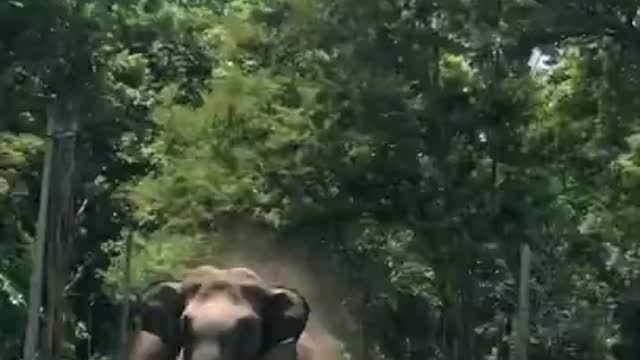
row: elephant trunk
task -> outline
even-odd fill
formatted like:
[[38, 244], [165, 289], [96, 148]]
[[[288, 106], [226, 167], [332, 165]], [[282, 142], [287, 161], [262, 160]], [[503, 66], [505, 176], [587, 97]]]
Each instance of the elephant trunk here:
[[220, 345], [216, 343], [210, 342], [201, 343], [191, 349], [186, 350], [183, 356], [183, 360], [223, 360], [223, 356]]

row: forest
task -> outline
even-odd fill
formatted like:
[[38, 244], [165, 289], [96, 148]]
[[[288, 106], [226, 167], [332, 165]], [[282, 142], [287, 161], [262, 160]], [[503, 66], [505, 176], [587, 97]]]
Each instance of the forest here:
[[54, 360], [116, 360], [121, 333], [120, 315], [128, 297], [155, 281], [198, 265], [245, 266], [303, 292], [311, 304], [314, 324], [347, 360], [515, 360], [513, 342], [518, 306], [522, 247], [526, 244], [532, 253], [529, 284], [528, 351], [529, 360], [632, 360], [640, 354], [640, 99], [640, 0], [2, 0], [0, 6], [0, 360], [22, 360], [46, 149], [52, 135], [46, 124], [50, 116], [75, 118], [73, 168], [53, 170], [53, 179], [69, 169], [71, 202], [51, 210], [69, 213], [58, 277], [64, 298], [59, 336], [63, 346]]

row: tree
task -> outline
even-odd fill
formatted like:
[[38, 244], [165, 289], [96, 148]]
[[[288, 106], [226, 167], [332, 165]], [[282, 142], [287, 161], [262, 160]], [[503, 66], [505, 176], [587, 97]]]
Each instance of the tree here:
[[[277, 0], [212, 2], [176, 1], [123, 2], [110, 7], [85, 3], [88, 12], [70, 11], [59, 3], [7, 5], [0, 11], [7, 34], [20, 34], [11, 43], [16, 57], [2, 63], [7, 72], [1, 106], [7, 110], [12, 152], [37, 154], [38, 139], [21, 133], [42, 134], [41, 103], [33, 89], [82, 89], [83, 122], [80, 183], [95, 183], [84, 217], [73, 263], [88, 270], [74, 272], [75, 312], [81, 322], [109, 311], [85, 308], [90, 294], [96, 294], [113, 309], [111, 295], [119, 295], [123, 245], [117, 239], [123, 227], [134, 233], [133, 289], [162, 274], [205, 261], [220, 262], [228, 253], [260, 244], [283, 253], [294, 247], [312, 251], [314, 274], [326, 273], [347, 284], [351, 292], [338, 295], [348, 314], [336, 321], [355, 358], [508, 359], [516, 304], [521, 241], [529, 244], [535, 254], [532, 265], [529, 358], [598, 359], [611, 355], [610, 343], [622, 336], [620, 348], [628, 347], [633, 332], [614, 319], [614, 306], [634, 278], [637, 259], [636, 157], [637, 101], [635, 2], [570, 1], [566, 2], [477, 1], [391, 2]], [[10, 202], [1, 191], [3, 215], [19, 206], [28, 235], [32, 230], [38, 162], [30, 159], [0, 170], [16, 168], [30, 190], [28, 199]], [[41, 44], [68, 44], [62, 64], [87, 64], [95, 58], [98, 71], [75, 72], [78, 82], [68, 81], [55, 58]], [[12, 267], [25, 259], [20, 241], [10, 241], [11, 263], [0, 268], [13, 289], [24, 289], [25, 270]], [[549, 68], [531, 71], [527, 61], [534, 46], [554, 54]], [[40, 36], [55, 17], [41, 15], [45, 10], [71, 20], [68, 30]], [[234, 233], [255, 227], [276, 239], [265, 244], [246, 235], [239, 246]], [[12, 218], [4, 229], [19, 229], [19, 221]], [[89, 275], [97, 269], [105, 271], [99, 280]], [[358, 326], [349, 328], [347, 318], [357, 318]], [[34, 21], [29, 27], [15, 20]], [[81, 258], [93, 253], [92, 262]]]
[[[101, 250], [102, 243], [119, 235], [121, 227], [127, 222], [126, 209], [112, 194], [116, 185], [148, 170], [150, 164], [125, 154], [128, 148], [134, 148], [145, 142], [154, 129], [150, 114], [159, 91], [170, 83], [178, 88], [174, 101], [182, 103], [198, 103], [198, 88], [205, 88], [213, 65], [213, 58], [205, 36], [209, 20], [215, 16], [215, 10], [202, 5], [194, 6], [170, 2], [128, 2], [115, 5], [89, 1], [75, 3], [61, 2], [15, 1], [0, 6], [2, 56], [0, 63], [3, 79], [0, 86], [2, 97], [0, 106], [6, 115], [0, 127], [6, 139], [16, 142], [32, 141], [33, 145], [28, 151], [37, 153], [39, 137], [44, 136], [44, 110], [48, 93], [73, 101], [81, 124], [77, 158], [79, 171], [74, 179], [75, 209], [81, 209], [80, 229], [66, 268], [73, 272], [66, 290], [78, 323], [88, 323], [90, 315], [97, 315], [96, 325], [110, 317], [110, 310], [90, 305], [96, 295], [112, 307], [92, 273], [105, 266], [109, 255]], [[24, 166], [13, 172], [9, 185], [26, 184], [29, 196], [15, 208], [22, 218], [7, 222], [7, 229], [25, 228], [24, 233], [33, 233], [38, 184], [34, 169], [40, 168], [38, 156], [22, 160]], [[24, 293], [27, 271], [14, 265], [23, 263], [28, 256], [24, 248], [29, 238], [12, 236], [6, 245], [19, 251], [4, 265], [12, 271], [1, 271], [8, 284]], [[91, 342], [106, 340], [101, 346], [109, 346], [109, 338], [98, 334], [107, 329], [91, 328], [96, 335]], [[75, 348], [80, 359], [89, 357], [82, 340]], [[11, 142], [2, 141], [10, 155], [18, 151]], [[12, 350], [18, 343], [14, 337], [9, 339]], [[2, 166], [10, 168], [14, 165], [10, 162]]]

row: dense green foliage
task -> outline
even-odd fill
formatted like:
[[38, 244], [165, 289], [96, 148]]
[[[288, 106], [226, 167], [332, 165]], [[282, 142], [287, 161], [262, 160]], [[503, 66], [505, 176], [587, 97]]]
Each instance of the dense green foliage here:
[[[637, 1], [406, 1], [308, 0], [214, 1], [130, 0], [111, 5], [98, 1], [7, 1], [0, 8], [0, 220], [0, 352], [17, 357], [23, 328], [29, 263], [28, 245], [34, 234], [44, 134], [46, 94], [74, 99], [81, 121], [76, 192], [78, 209], [86, 201], [72, 255], [72, 285], [68, 290], [70, 331], [66, 340], [75, 345], [75, 359], [86, 360], [90, 353], [113, 353], [116, 303], [122, 268], [122, 238], [131, 230], [135, 238], [134, 285], [140, 287], [159, 273], [173, 272], [208, 258], [219, 258], [239, 244], [232, 242], [229, 228], [260, 225], [279, 249], [303, 248], [314, 254], [320, 270], [352, 290], [340, 300], [359, 325], [352, 329], [338, 322], [337, 330], [354, 359], [508, 359], [508, 341], [516, 304], [520, 245], [526, 241], [534, 250], [530, 359], [624, 359], [640, 321], [618, 305], [634, 287], [640, 258], [639, 236], [640, 102], [634, 97], [640, 89], [640, 50], [635, 22]], [[534, 45], [553, 54], [545, 67], [531, 69], [527, 63]], [[88, 327], [91, 342], [79, 330]]]

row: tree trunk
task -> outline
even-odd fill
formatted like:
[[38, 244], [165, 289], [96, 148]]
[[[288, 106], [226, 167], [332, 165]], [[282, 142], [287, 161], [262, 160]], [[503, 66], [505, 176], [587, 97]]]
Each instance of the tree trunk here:
[[50, 360], [59, 360], [64, 342], [64, 303], [65, 287], [68, 277], [68, 260], [72, 245], [73, 232], [75, 228], [75, 215], [72, 196], [73, 178], [75, 167], [75, 132], [76, 128], [75, 119], [69, 99], [58, 99], [53, 115], [56, 120], [57, 127], [53, 134], [54, 147], [53, 148], [51, 193], [49, 219], [45, 233], [47, 243], [45, 256], [48, 267], [47, 273], [46, 332], [43, 342], [43, 354], [49, 354]]
[[132, 233], [128, 233], [126, 237], [125, 254], [125, 266], [123, 280], [123, 304], [121, 312], [120, 327], [120, 339], [119, 343], [120, 349], [119, 358], [122, 360], [127, 360], [128, 345], [129, 311], [131, 272], [130, 273], [131, 267], [132, 237]]
[[50, 185], [54, 146], [52, 135], [57, 128], [56, 119], [52, 105], [47, 108], [47, 136], [45, 154], [39, 204], [39, 210], [36, 233], [36, 239], [33, 245], [32, 254], [32, 266], [30, 279], [29, 300], [29, 307], [27, 325], [25, 331], [25, 338], [23, 350], [23, 360], [34, 360], [38, 354], [40, 326], [40, 311], [42, 304], [43, 276], [46, 242], [46, 231], [48, 219]]
[[373, 359], [373, 355], [369, 326], [367, 319], [369, 312], [370, 297], [369, 290], [365, 290], [362, 299], [362, 307], [364, 315], [361, 320], [361, 359], [366, 360]]
[[509, 340], [512, 332], [511, 329], [511, 319], [509, 316], [505, 315], [504, 319], [501, 321], [500, 328], [501, 328], [500, 333], [498, 340], [498, 349], [497, 360], [509, 360], [510, 352], [510, 344]]
[[527, 360], [528, 357], [527, 350], [529, 339], [529, 285], [530, 277], [531, 255], [529, 245], [525, 243], [522, 247], [521, 256], [520, 288], [519, 293], [519, 301], [517, 327], [516, 335], [515, 352], [514, 360]]

